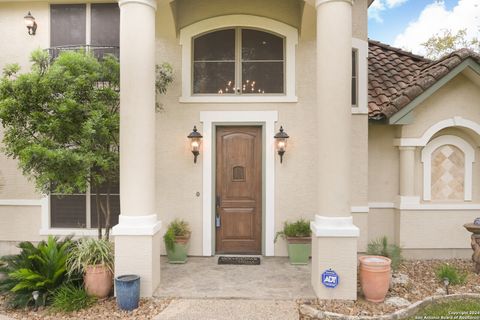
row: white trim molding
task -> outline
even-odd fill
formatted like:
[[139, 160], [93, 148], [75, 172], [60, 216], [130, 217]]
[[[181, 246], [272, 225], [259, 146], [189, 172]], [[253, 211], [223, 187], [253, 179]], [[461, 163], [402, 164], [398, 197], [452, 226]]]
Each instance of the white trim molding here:
[[133, 3], [145, 5], [150, 7], [154, 9], [155, 11], [157, 8], [157, 4], [156, 0], [120, 0], [118, 1], [119, 7], [120, 7], [127, 4]]
[[369, 213], [369, 207], [367, 206], [352, 206], [351, 209], [351, 213]]
[[419, 138], [402, 138], [394, 140], [394, 146], [424, 146], [428, 143], [435, 133], [443, 129], [450, 127], [462, 127], [470, 129], [480, 135], [480, 124], [473, 121], [457, 116], [452, 118], [443, 120], [438, 122], [426, 130], [423, 135]]
[[[293, 27], [278, 21], [263, 17], [248, 15], [225, 15], [211, 18], [200, 21], [185, 27], [180, 30], [180, 44], [182, 47], [182, 95], [179, 100], [182, 103], [247, 103], [266, 102], [279, 103], [283, 102], [290, 103], [298, 101], [295, 91], [296, 77], [295, 73], [296, 47], [298, 43], [298, 30]], [[238, 95], [233, 96], [219, 95], [192, 95], [192, 39], [196, 36], [206, 32], [229, 27], [248, 27], [261, 29], [279, 34], [285, 38], [285, 94], [281, 95], [264, 95], [260, 96]]]
[[356, 38], [352, 38], [352, 48], [357, 51], [357, 97], [357, 106], [352, 107], [352, 114], [368, 114], [368, 42], [364, 40]]
[[431, 200], [431, 178], [432, 174], [431, 163], [431, 157], [433, 152], [440, 147], [446, 145], [452, 145], [461, 150], [464, 154], [464, 201], [472, 201], [473, 171], [473, 163], [475, 160], [475, 152], [473, 147], [469, 143], [457, 136], [449, 135], [444, 135], [436, 138], [429, 142], [423, 149], [421, 153], [421, 161], [423, 164], [423, 198], [426, 202]]
[[359, 237], [359, 228], [354, 225], [352, 216], [344, 217], [330, 217], [315, 215], [315, 220], [310, 222], [310, 227], [313, 233], [312, 235], [316, 237]]
[[140, 216], [136, 216], [122, 215], [122, 213], [119, 217], [119, 223], [112, 228], [112, 235], [116, 236], [135, 235], [133, 236], [144, 235], [152, 236], [161, 230], [162, 223], [158, 219], [156, 214]]
[[275, 163], [274, 137], [275, 133], [275, 123], [278, 119], [278, 111], [204, 111], [200, 113], [200, 120], [203, 124], [203, 210], [203, 256], [212, 256], [213, 222], [212, 205], [214, 188], [213, 183], [213, 150], [212, 146], [215, 140], [214, 133], [214, 127], [216, 123], [256, 123], [264, 125], [265, 142], [265, 178], [264, 182], [265, 188], [265, 252], [265, 256], [274, 256], [275, 220], [274, 211], [275, 187], [275, 179], [274, 175]]

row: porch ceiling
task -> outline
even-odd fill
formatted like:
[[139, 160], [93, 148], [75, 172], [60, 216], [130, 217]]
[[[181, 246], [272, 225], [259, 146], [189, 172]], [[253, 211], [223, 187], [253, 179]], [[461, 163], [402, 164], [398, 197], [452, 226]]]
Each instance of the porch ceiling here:
[[228, 1], [220, 0], [172, 0], [170, 4], [175, 21], [177, 32], [181, 29], [196, 22], [210, 18], [224, 15], [241, 14], [261, 16], [276, 20], [292, 26], [296, 28], [300, 31], [305, 1], [301, 0], [264, 0], [260, 1], [256, 0]]

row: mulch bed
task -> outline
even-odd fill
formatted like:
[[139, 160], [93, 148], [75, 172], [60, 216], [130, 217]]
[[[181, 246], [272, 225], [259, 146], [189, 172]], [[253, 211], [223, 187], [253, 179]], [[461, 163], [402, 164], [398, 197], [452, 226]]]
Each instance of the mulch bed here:
[[[403, 274], [409, 276], [409, 281], [405, 284], [395, 284], [389, 291], [386, 298], [393, 297], [400, 297], [406, 299], [412, 303], [422, 300], [430, 296], [441, 294], [440, 292], [444, 290], [444, 286], [437, 279], [435, 273], [436, 269], [441, 265], [447, 263], [455, 267], [459, 270], [467, 273], [467, 281], [465, 285], [451, 286], [450, 293], [480, 293], [480, 275], [474, 273], [473, 268], [472, 260], [451, 259], [449, 260], [417, 260], [405, 261], [394, 274]], [[373, 316], [378, 315], [388, 314], [404, 308], [388, 305], [384, 303], [374, 303], [366, 301], [359, 291], [357, 301], [320, 300], [298, 301], [301, 304], [307, 304], [319, 310], [351, 315]], [[301, 314], [301, 320], [306, 320], [310, 318]]]
[[[115, 298], [110, 298], [98, 302], [90, 308], [76, 312], [68, 313], [52, 313], [48, 308], [46, 309], [35, 311], [31, 310], [5, 310], [3, 306], [0, 305], [0, 313], [4, 314], [15, 319], [31, 319], [54, 320], [67, 319], [71, 320], [76, 319], [80, 320], [119, 319], [143, 320], [152, 319], [156, 316], [170, 304], [171, 299], [162, 299], [158, 298], [144, 299], [140, 299], [139, 308], [130, 312], [122, 311], [117, 308]], [[3, 297], [0, 296], [0, 304], [3, 304]]]

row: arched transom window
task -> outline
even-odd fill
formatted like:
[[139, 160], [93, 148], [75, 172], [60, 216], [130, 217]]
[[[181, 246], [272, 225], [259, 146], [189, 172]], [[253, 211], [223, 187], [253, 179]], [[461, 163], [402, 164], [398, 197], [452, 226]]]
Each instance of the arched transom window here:
[[194, 95], [258, 95], [285, 94], [285, 38], [272, 33], [256, 29], [236, 27], [218, 30], [200, 35], [193, 39], [193, 78], [192, 89]]

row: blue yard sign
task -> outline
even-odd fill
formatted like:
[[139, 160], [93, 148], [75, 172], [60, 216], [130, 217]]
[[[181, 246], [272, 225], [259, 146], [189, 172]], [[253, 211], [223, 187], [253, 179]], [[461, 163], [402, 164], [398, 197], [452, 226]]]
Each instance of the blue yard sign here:
[[338, 286], [339, 282], [339, 277], [337, 273], [331, 269], [327, 269], [322, 275], [322, 282], [325, 287], [330, 288], [334, 288]]

